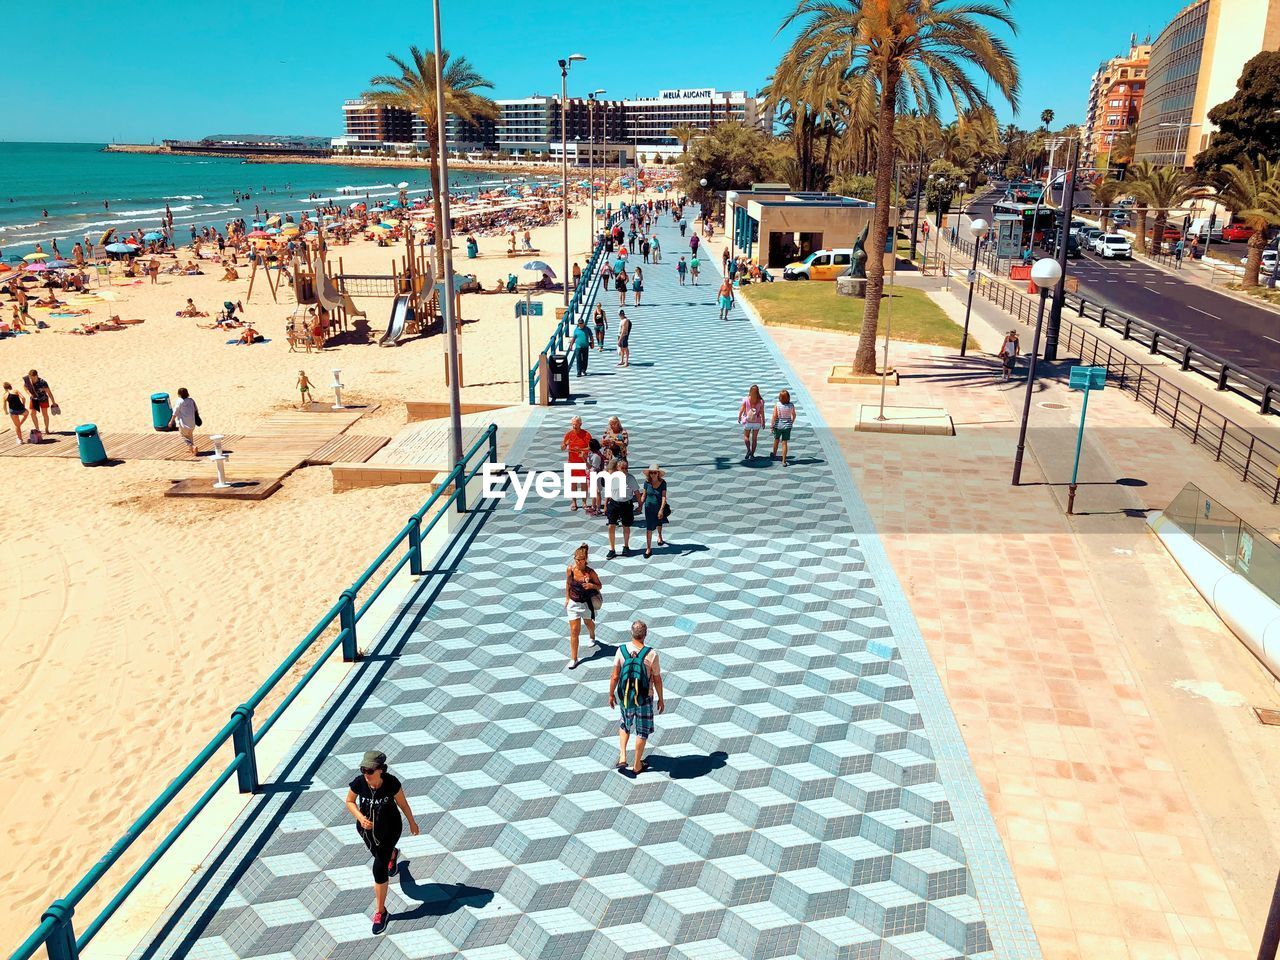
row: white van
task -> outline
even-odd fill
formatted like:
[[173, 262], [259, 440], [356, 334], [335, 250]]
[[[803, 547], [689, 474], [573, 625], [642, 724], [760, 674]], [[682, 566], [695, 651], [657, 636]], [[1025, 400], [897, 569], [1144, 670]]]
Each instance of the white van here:
[[1213, 241], [1221, 241], [1224, 222], [1224, 218], [1217, 218], [1211, 232], [1209, 228], [1210, 218], [1206, 217], [1192, 219], [1187, 232], [1187, 237], [1195, 237], [1204, 243], [1207, 233]]

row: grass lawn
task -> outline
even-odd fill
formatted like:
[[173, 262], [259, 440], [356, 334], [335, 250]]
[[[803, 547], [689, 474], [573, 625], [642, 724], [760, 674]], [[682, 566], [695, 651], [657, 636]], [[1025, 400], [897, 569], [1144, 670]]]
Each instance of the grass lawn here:
[[[751, 284], [737, 292], [752, 302], [765, 323], [816, 328], [856, 335], [861, 327], [865, 300], [835, 295], [835, 282], [817, 281], [779, 281], [769, 284]], [[892, 339], [959, 348], [962, 330], [922, 291], [897, 285], [892, 302]], [[881, 305], [879, 330], [883, 333], [889, 307], [886, 284], [886, 296]]]

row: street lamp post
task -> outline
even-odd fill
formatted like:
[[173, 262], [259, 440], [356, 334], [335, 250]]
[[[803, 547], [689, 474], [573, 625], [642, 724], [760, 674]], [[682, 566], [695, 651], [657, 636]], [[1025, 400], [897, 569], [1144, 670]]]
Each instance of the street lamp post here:
[[1040, 296], [1025, 393], [1012, 479], [1012, 485], [1019, 485], [1024, 455], [1030, 407], [1032, 400], [1039, 348], [1046, 303], [1049, 292], [1054, 288], [1061, 277], [1061, 269], [1056, 260], [1045, 258], [1036, 261], [1031, 270], [1031, 278], [1037, 287]]
[[971, 270], [969, 278], [969, 286], [960, 353], [961, 358], [966, 356], [970, 317], [976, 279], [979, 251], [983, 240], [989, 232], [989, 224], [983, 219], [979, 218], [970, 222], [968, 229], [974, 244], [974, 251]]
[[1055, 288], [1046, 332], [1045, 359], [1051, 361], [1057, 360], [1062, 311], [1065, 301], [1065, 282], [1067, 259], [1071, 233], [1071, 220], [1073, 215], [1075, 182], [1079, 160], [1080, 146], [1079, 140], [1069, 143], [1064, 175], [1063, 201], [1061, 208], [1062, 224], [1055, 255], [1060, 271], [1060, 278]]
[[[442, 308], [447, 336], [449, 387], [451, 465], [456, 470], [463, 461], [462, 436], [460, 417], [460, 381], [452, 256], [452, 239], [447, 145], [445, 133], [445, 109], [442, 74], [442, 41], [440, 0], [433, 0], [435, 93], [440, 174], [440, 223], [436, 224], [437, 241], [442, 249]], [[459, 481], [457, 505], [460, 512], [466, 511], [466, 484]]]
[[[729, 235], [729, 256], [731, 262], [735, 255], [736, 227], [736, 209], [734, 206], [737, 196], [736, 191], [731, 190], [726, 192], [726, 225]], [[730, 216], [731, 210], [733, 214], [731, 221]]]
[[568, 57], [558, 61], [561, 71], [562, 80], [561, 109], [562, 161], [562, 201], [564, 264], [562, 278], [563, 299], [564, 305], [568, 307], [570, 270], [569, 253], [569, 209], [568, 186], [567, 143], [567, 76], [571, 64], [576, 61], [584, 61], [586, 57], [580, 54], [572, 54]]
[[594, 134], [594, 118], [596, 106], [596, 96], [606, 92], [603, 88], [588, 93], [589, 109], [589, 137], [590, 145], [589, 168], [590, 227], [590, 232], [593, 244], [596, 233], [596, 219], [594, 195], [595, 191], [594, 172], [595, 139]]

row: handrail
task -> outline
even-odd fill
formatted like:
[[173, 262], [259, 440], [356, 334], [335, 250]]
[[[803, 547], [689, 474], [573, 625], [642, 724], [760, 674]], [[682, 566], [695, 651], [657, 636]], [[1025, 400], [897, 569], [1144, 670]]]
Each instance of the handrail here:
[[[588, 311], [596, 295], [596, 281], [605, 253], [605, 241], [597, 242], [577, 287], [571, 295], [568, 306], [544, 347], [539, 353], [539, 358], [562, 351], [565, 340], [575, 325], [579, 309], [583, 312]], [[529, 372], [529, 405], [536, 404], [537, 389], [540, 379], [540, 363], [535, 363]], [[616, 211], [605, 220], [604, 226], [607, 231], [620, 219], [620, 211]]]
[[[497, 462], [497, 426], [491, 423], [468, 449], [427, 500], [312, 629], [245, 702], [234, 710], [230, 719], [66, 895], [49, 906], [38, 925], [11, 956], [10, 960], [29, 960], [43, 944], [50, 960], [75, 960], [94, 937], [234, 773], [241, 793], [254, 793], [260, 788], [255, 748], [339, 646], [347, 663], [358, 659], [357, 624], [398, 573], [408, 564], [414, 576], [423, 574], [421, 541], [463, 495], [466, 487], [487, 462]], [[76, 936], [71, 921], [76, 907], [95, 887], [101, 879], [230, 739], [235, 752], [227, 765], [80, 934]], [[253, 712], [336, 619], [340, 630], [256, 732], [252, 723]], [[408, 550], [381, 579], [363, 605], [355, 607], [356, 596], [400, 546], [408, 542]], [[472, 468], [470, 463], [484, 447], [483, 455]], [[434, 507], [434, 512], [423, 530], [422, 523]]]

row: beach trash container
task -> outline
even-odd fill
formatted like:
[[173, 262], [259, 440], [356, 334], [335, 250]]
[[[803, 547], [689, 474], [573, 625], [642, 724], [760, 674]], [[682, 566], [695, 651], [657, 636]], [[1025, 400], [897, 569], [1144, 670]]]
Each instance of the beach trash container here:
[[86, 466], [101, 464], [107, 460], [105, 449], [95, 424], [84, 424], [76, 427], [78, 450], [81, 463]]
[[151, 411], [153, 428], [158, 431], [165, 431], [169, 429], [173, 411], [170, 402], [169, 394], [161, 392], [151, 394]]
[[569, 365], [568, 354], [552, 354], [548, 357], [549, 365], [549, 396], [552, 401], [559, 400], [568, 400], [570, 396], [569, 383]]

